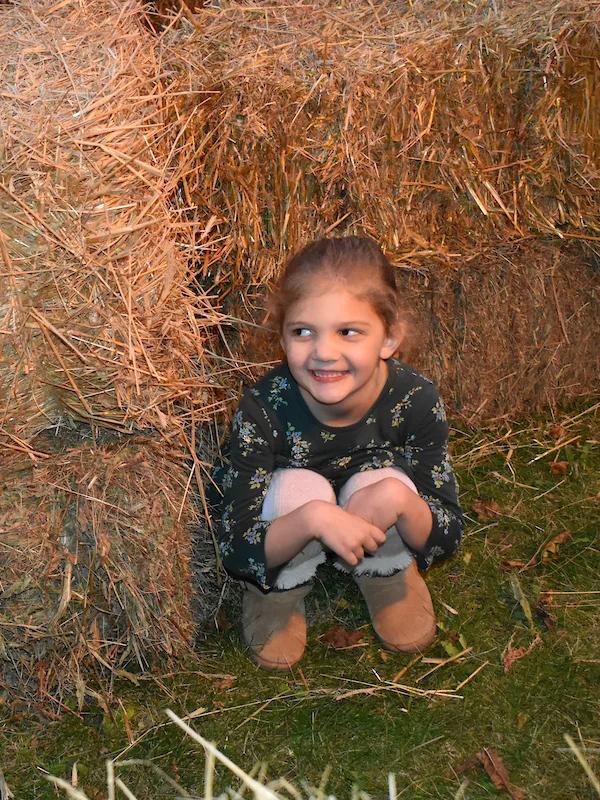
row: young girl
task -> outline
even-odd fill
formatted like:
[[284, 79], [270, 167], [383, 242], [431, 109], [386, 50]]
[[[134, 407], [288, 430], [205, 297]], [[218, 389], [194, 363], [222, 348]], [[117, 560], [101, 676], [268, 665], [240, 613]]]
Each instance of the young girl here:
[[306, 642], [304, 599], [312, 587], [317, 567], [331, 553], [337, 567], [353, 576], [366, 601], [375, 632], [384, 647], [395, 652], [419, 652], [435, 639], [436, 621], [429, 591], [418, 571], [453, 554], [461, 541], [463, 521], [447, 445], [448, 429], [443, 402], [431, 382], [393, 357], [404, 336], [406, 326], [400, 315], [394, 268], [371, 238], [352, 237], [314, 241], [295, 255], [286, 265], [271, 300], [269, 320], [279, 336], [286, 359], [245, 392], [233, 419], [228, 466], [222, 481], [223, 493], [218, 530], [222, 559], [229, 572], [244, 581], [242, 633], [253, 661], [266, 669], [287, 669], [301, 660]]

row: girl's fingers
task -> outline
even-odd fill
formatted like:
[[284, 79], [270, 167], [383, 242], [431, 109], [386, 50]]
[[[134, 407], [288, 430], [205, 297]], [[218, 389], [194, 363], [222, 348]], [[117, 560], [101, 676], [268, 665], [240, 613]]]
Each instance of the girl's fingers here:
[[373, 528], [372, 535], [375, 541], [380, 545], [386, 542], [387, 536], [385, 532], [378, 528], [374, 526]]

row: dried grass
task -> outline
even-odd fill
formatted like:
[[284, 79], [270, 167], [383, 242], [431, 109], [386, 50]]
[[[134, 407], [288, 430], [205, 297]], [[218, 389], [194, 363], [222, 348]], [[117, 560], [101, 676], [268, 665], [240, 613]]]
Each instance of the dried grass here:
[[[597, 390], [600, 124], [596, 61], [600, 56], [600, 4], [595, 0], [453, 3], [440, 0], [410, 4], [356, 0], [310, 4], [232, 3], [192, 10], [188, 0], [159, 37], [148, 30], [135, 0], [23, 0], [0, 6], [0, 160], [0, 437], [2, 485], [0, 547], [11, 555], [0, 560], [0, 659], [5, 687], [19, 696], [60, 703], [74, 688], [81, 704], [94, 669], [144, 665], [153, 653], [180, 653], [189, 646], [191, 632], [186, 532], [193, 523], [192, 487], [201, 485], [207, 442], [219, 434], [216, 422], [230, 397], [264, 357], [240, 320], [259, 321], [261, 297], [288, 251], [315, 235], [364, 231], [384, 243], [425, 326], [418, 362], [435, 378], [455, 409], [471, 419], [555, 404]], [[151, 433], [155, 441], [121, 441], [48, 454], [35, 436], [67, 419], [81, 419], [99, 429]], [[199, 555], [208, 608], [216, 596], [212, 555], [202, 538]]]
[[123, 430], [153, 428], [172, 434], [193, 420], [206, 420], [205, 408], [211, 404], [203, 342], [220, 317], [203, 294], [193, 290], [193, 276], [175, 241], [182, 220], [167, 205], [186, 163], [171, 83], [171, 71], [149, 33], [140, 26], [137, 5], [106, 0], [54, 3], [26, 0], [20, 4], [0, 7], [2, 56], [0, 110], [3, 121], [0, 150], [3, 169], [0, 184], [0, 328], [3, 334], [0, 355], [0, 425], [3, 442], [18, 446], [64, 414]]
[[[368, 233], [382, 243], [393, 258], [430, 337], [423, 336], [420, 364], [433, 375], [456, 410], [468, 416], [492, 416], [568, 400], [598, 389], [596, 317], [598, 282], [600, 139], [596, 60], [600, 55], [600, 5], [596, 2], [477, 2], [466, 5], [446, 2], [384, 3], [350, 0], [344, 3], [280, 4], [223, 2], [220, 7], [198, 11], [192, 26], [173, 29], [161, 38], [174, 65], [179, 57], [180, 113], [186, 117], [194, 154], [176, 199], [191, 222], [192, 249], [203, 284], [215, 292], [234, 316], [258, 320], [262, 294], [288, 252], [318, 234]], [[233, 355], [246, 355], [249, 337], [243, 338]]]
[[191, 505], [184, 500], [189, 489], [188, 467], [165, 446], [140, 437], [111, 443], [81, 442], [62, 453], [50, 453], [46, 434], [36, 440], [38, 448], [34, 462], [16, 453], [4, 462], [0, 514], [0, 698], [32, 700], [47, 708], [60, 708], [68, 698], [76, 695], [79, 707], [91, 697], [107, 704], [112, 678], [143, 670], [156, 657], [175, 657], [191, 651], [194, 630], [190, 610], [189, 531], [192, 520]]

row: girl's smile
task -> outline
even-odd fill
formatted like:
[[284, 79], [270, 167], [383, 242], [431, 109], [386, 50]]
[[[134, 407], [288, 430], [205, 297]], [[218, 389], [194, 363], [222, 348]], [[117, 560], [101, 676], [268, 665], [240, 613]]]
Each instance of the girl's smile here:
[[281, 341], [291, 373], [298, 384], [302, 396], [313, 413], [321, 422], [336, 426], [350, 425], [361, 419], [377, 399], [387, 379], [386, 359], [392, 355], [398, 344], [397, 340], [387, 333], [383, 322], [370, 303], [336, 284], [327, 283], [290, 306], [285, 316]]

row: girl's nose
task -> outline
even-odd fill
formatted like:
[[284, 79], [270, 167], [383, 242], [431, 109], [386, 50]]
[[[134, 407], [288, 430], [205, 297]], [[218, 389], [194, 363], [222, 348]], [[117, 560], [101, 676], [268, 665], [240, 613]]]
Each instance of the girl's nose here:
[[314, 344], [313, 356], [317, 360], [323, 362], [332, 362], [337, 360], [339, 356], [339, 350], [333, 337], [327, 336], [320, 336], [315, 339]]

